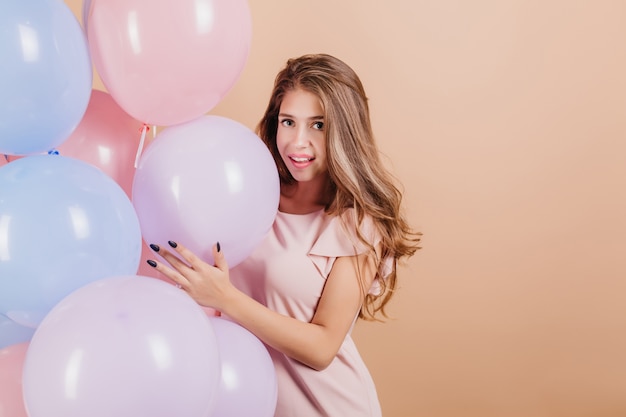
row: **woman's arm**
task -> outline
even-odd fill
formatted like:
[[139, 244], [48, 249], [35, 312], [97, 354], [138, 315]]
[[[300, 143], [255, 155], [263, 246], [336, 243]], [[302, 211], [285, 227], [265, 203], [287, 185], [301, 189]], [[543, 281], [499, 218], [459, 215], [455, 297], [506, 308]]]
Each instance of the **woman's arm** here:
[[274, 312], [240, 291], [230, 283], [228, 267], [222, 253], [213, 248], [215, 267], [207, 264], [179, 243], [175, 250], [185, 262], [169, 251], [162, 248], [158, 252], [171, 266], [171, 268], [162, 263], [157, 263], [156, 269], [178, 284], [199, 304], [219, 310], [250, 331], [268, 345], [294, 359], [316, 370], [326, 369], [336, 355], [362, 305], [364, 294], [358, 279], [359, 271], [363, 282], [363, 288], [368, 289], [375, 276], [376, 266], [371, 256], [363, 255], [348, 257], [341, 257], [336, 260], [328, 277], [313, 319], [308, 323]]

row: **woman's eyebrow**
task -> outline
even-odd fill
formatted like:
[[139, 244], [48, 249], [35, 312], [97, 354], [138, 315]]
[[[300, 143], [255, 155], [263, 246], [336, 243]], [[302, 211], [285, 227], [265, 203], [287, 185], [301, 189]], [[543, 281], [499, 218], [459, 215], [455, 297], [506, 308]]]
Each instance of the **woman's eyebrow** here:
[[[313, 116], [306, 118], [309, 120], [323, 120], [325, 116], [321, 115], [316, 115], [318, 116]], [[279, 113], [278, 115], [279, 117], [298, 118], [288, 113]]]

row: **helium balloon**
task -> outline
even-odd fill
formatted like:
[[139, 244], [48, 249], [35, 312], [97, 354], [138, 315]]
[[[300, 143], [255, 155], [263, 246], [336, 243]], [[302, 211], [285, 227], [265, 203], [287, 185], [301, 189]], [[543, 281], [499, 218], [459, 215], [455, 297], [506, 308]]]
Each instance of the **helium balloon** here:
[[143, 124], [125, 113], [108, 93], [93, 89], [85, 115], [72, 133], [57, 149], [61, 155], [76, 158], [89, 163], [99, 168], [119, 184], [130, 199], [132, 183], [135, 171], [134, 163], [140, 141]]
[[0, 416], [5, 417], [28, 417], [23, 398], [22, 379], [22, 371], [27, 350], [29, 346], [29, 342], [25, 342], [8, 346], [0, 349]]
[[236, 82], [248, 58], [252, 34], [250, 10], [246, 0], [92, 0], [87, 18], [87, 36], [94, 65], [105, 87], [124, 110], [138, 120], [151, 125], [168, 126], [187, 122], [208, 112], [223, 98]]
[[[0, 314], [0, 349], [13, 345], [30, 341], [34, 333], [35, 329], [18, 324], [4, 315]], [[2, 416], [1, 412], [0, 416]]]
[[145, 150], [139, 162], [134, 178], [132, 200], [138, 216], [144, 240], [148, 243], [166, 245], [169, 240], [180, 242], [208, 263], [213, 264], [212, 246], [219, 241], [229, 266], [233, 267], [246, 258], [265, 236], [270, 229], [276, 216], [279, 199], [279, 180], [276, 165], [268, 149], [258, 136], [241, 124], [230, 119], [218, 116], [203, 116], [193, 121], [167, 128], [160, 132]]
[[215, 398], [220, 377], [220, 360], [215, 333], [208, 318], [199, 306], [188, 294], [174, 286], [153, 278], [127, 275], [104, 278], [84, 286], [67, 296], [55, 306], [37, 328], [29, 347], [24, 365], [23, 387], [25, 404], [30, 417], [62, 416], [67, 417], [136, 417], [140, 416], [161, 417], [181, 416], [188, 417], [211, 417], [215, 404]]
[[0, 312], [22, 325], [35, 327], [54, 305], [71, 292], [88, 283], [111, 275], [134, 274], [137, 270], [141, 252], [141, 236], [138, 218], [128, 197], [117, 183], [97, 168], [83, 161], [58, 155], [32, 155], [11, 162], [0, 169]]
[[61, 144], [77, 126], [87, 108], [92, 86], [92, 67], [86, 38], [78, 21], [64, 2], [56, 0], [2, 0], [0, 4], [0, 27], [2, 31], [0, 38], [0, 55], [2, 59], [0, 70], [0, 154], [25, 155], [46, 152]]
[[221, 378], [218, 392], [216, 408], [212, 417], [237, 417], [241, 416], [272, 417], [275, 411], [277, 400], [277, 381], [273, 363], [265, 345], [253, 334], [236, 323], [219, 317], [209, 317], [216, 335], [221, 359]]

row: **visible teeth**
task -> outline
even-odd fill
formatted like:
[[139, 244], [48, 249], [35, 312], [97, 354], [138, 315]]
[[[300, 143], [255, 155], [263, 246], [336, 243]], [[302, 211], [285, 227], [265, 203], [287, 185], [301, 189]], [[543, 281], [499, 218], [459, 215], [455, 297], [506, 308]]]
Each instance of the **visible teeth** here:
[[311, 158], [294, 157], [292, 159], [297, 162], [307, 162], [313, 159]]

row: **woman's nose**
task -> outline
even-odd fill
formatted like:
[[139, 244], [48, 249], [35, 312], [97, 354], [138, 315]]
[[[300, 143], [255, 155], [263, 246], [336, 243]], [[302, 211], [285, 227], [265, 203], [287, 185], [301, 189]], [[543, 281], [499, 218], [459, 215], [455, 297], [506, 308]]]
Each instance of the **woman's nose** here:
[[297, 147], [305, 147], [309, 144], [307, 132], [302, 128], [298, 128], [296, 131], [294, 141]]

